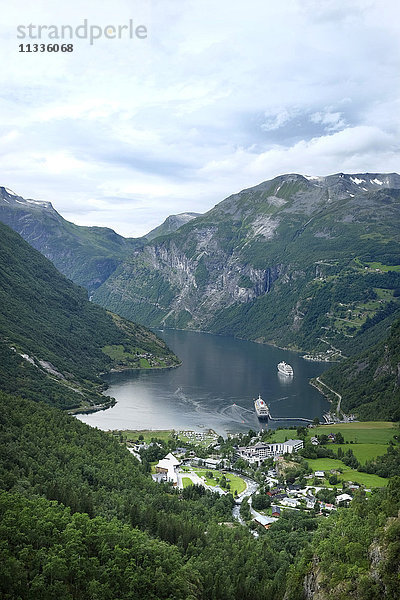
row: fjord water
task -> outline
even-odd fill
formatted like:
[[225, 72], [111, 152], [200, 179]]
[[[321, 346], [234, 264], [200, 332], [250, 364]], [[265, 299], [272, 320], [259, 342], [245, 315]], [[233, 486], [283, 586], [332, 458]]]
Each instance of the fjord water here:
[[[254, 410], [254, 399], [260, 394], [270, 407], [272, 417], [284, 417], [312, 419], [323, 415], [329, 407], [327, 400], [307, 382], [327, 368], [328, 364], [305, 361], [298, 354], [273, 347], [227, 337], [187, 331], [166, 330], [158, 333], [184, 363], [176, 369], [128, 371], [107, 376], [109, 387], [106, 393], [116, 398], [117, 404], [108, 410], [77, 417], [82, 421], [104, 430], [113, 429], [183, 429], [206, 430], [210, 428], [221, 434], [265, 427], [265, 423], [259, 423]], [[277, 372], [277, 364], [283, 360], [292, 365], [295, 377], [289, 378]], [[278, 421], [269, 421], [270, 428], [287, 425], [308, 424], [300, 421]]]

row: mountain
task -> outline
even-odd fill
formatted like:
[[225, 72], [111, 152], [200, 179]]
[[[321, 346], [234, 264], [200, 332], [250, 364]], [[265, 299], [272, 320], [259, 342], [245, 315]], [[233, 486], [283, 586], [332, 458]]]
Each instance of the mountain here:
[[[367, 320], [383, 317], [388, 306], [395, 312], [398, 301], [393, 292], [400, 287], [399, 232], [398, 234], [400, 178], [398, 174], [338, 174], [325, 177], [307, 177], [295, 174], [283, 175], [229, 197], [207, 213], [196, 217], [184, 224], [172, 217], [149, 234], [153, 239], [126, 239], [105, 228], [79, 227], [64, 220], [49, 204], [24, 199], [1, 187], [0, 217], [49, 258], [66, 275], [87, 288], [95, 301], [121, 315], [146, 325], [199, 329], [304, 350], [320, 358], [340, 357], [352, 353], [352, 341]], [[167, 235], [168, 228], [179, 228]]]
[[148, 240], [152, 240], [158, 237], [169, 234], [174, 232], [178, 229], [183, 225], [189, 222], [200, 215], [200, 213], [186, 212], [184, 213], [180, 213], [176, 215], [172, 215], [168, 216], [164, 222], [160, 225], [152, 230], [144, 236]]
[[58, 270], [78, 284], [87, 288], [90, 292], [103, 283], [132, 249], [141, 245], [142, 241], [134, 239], [127, 239], [117, 234], [111, 229], [103, 227], [90, 227], [78, 226], [64, 219], [53, 207], [51, 203], [22, 198], [6, 187], [0, 187], [0, 221], [6, 224], [19, 233], [22, 237], [54, 263]]
[[157, 336], [143, 327], [129, 322], [88, 301], [86, 291], [71, 282], [58, 272], [54, 265], [7, 226], [0, 224], [0, 388], [8, 392], [17, 393], [35, 400], [43, 400], [64, 408], [90, 408], [108, 402], [100, 392], [105, 388], [98, 374], [115, 369], [145, 367], [161, 367], [177, 365], [179, 361]]
[[396, 174], [339, 174], [326, 177], [307, 177], [296, 174], [283, 175], [229, 197], [205, 214], [194, 219], [166, 237], [156, 238], [132, 252], [94, 293], [94, 301], [126, 317], [148, 325], [198, 329], [304, 350], [328, 357], [340, 356], [340, 351], [360, 330], [366, 320], [385, 312], [389, 303], [395, 311], [399, 300], [393, 294], [400, 285], [400, 176]]

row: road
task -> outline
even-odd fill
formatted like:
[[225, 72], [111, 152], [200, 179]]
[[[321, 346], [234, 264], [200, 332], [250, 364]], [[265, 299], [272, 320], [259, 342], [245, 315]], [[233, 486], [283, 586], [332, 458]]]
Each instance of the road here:
[[340, 418], [342, 396], [324, 383], [324, 382], [321, 381], [319, 377], [317, 377], [316, 380], [317, 382], [325, 387], [334, 394], [338, 397], [338, 402], [336, 412], [339, 418]]

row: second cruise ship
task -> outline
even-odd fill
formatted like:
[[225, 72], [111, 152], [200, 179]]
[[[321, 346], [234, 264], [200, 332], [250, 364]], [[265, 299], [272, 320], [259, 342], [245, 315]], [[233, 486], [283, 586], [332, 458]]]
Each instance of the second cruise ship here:
[[287, 376], [293, 376], [293, 370], [292, 366], [283, 361], [277, 365], [277, 367], [279, 372]]

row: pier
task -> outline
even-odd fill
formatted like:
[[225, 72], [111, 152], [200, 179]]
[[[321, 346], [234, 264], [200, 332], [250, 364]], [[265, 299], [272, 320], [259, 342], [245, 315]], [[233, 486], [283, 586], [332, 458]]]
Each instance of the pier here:
[[269, 420], [280, 421], [302, 421], [310, 423], [314, 422], [312, 421], [314, 420], [298, 417], [277, 417], [273, 418], [271, 415], [269, 418]]

